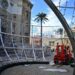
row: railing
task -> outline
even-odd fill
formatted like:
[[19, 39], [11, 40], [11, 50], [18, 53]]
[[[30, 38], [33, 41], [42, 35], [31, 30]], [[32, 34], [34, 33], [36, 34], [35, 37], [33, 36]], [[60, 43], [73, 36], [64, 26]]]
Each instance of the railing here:
[[[34, 47], [34, 45], [30, 46], [29, 44], [25, 44], [24, 41], [25, 38], [29, 36], [24, 36], [13, 34], [2, 32], [0, 34], [0, 66], [4, 65], [5, 64], [14, 62], [25, 61], [49, 61], [50, 57], [49, 59], [50, 56], [50, 50], [49, 49], [47, 50], [48, 49], [41, 47], [43, 48], [39, 47]], [[4, 36], [4, 40], [3, 38]], [[15, 41], [14, 39], [15, 37]], [[48, 59], [46, 59], [47, 57]]]

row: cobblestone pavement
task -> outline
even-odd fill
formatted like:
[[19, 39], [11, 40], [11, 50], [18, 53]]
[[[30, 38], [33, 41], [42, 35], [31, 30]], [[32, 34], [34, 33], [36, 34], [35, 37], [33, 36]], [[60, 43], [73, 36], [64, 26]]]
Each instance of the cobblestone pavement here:
[[[73, 71], [73, 70], [74, 69], [69, 66], [58, 66], [54, 65], [56, 66], [46, 65], [23, 65], [14, 67], [8, 69], [1, 73], [3, 74], [0, 75], [72, 75]], [[49, 72], [49, 70], [50, 70], [50, 71]]]

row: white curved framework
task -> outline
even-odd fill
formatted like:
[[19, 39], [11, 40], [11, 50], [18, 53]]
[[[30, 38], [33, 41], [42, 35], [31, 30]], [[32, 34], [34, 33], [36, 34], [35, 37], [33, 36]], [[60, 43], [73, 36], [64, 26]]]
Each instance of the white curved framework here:
[[[47, 57], [45, 54], [46, 51], [45, 50], [42, 46], [42, 48], [40, 47], [35, 47], [32, 41], [32, 45], [26, 44], [25, 45], [24, 39], [28, 37], [29, 38], [34, 38], [31, 36], [32, 37], [28, 36], [24, 36], [16, 34], [13, 34], [12, 31], [12, 23], [10, 24], [11, 26], [11, 32], [7, 33], [8, 32], [2, 32], [1, 29], [1, 23], [0, 26], [0, 61], [1, 63], [5, 63], [17, 61], [46, 61], [46, 57], [50, 58], [48, 57], [50, 56], [49, 52], [51, 51], [46, 52], [48, 53]], [[18, 39], [19, 37], [21, 41], [17, 41], [14, 39]], [[0, 20], [1, 22], [1, 18]]]

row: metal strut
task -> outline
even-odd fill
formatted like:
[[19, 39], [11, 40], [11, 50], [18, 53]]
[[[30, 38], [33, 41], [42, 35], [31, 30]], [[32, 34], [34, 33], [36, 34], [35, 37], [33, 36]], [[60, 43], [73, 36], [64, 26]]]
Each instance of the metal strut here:
[[2, 35], [0, 35], [1, 42], [3, 47], [6, 54], [10, 61], [11, 60], [12, 60], [9, 55], [8, 52], [7, 52], [3, 42]]
[[[5, 47], [3, 41], [1, 30], [1, 24], [0, 25], [0, 41], [2, 45], [2, 47], [3, 47], [6, 54], [10, 61], [11, 60], [12, 60], [9, 55], [8, 52], [7, 52]], [[0, 21], [1, 22], [1, 18]]]

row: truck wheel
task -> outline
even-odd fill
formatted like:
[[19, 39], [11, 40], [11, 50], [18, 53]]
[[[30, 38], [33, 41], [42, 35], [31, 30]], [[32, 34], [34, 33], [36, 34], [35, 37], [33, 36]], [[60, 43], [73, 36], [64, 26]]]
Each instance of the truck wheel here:
[[71, 58], [70, 61], [70, 63], [73, 63], [74, 62], [74, 58]]
[[58, 60], [55, 60], [54, 63], [57, 64], [58, 64]]

